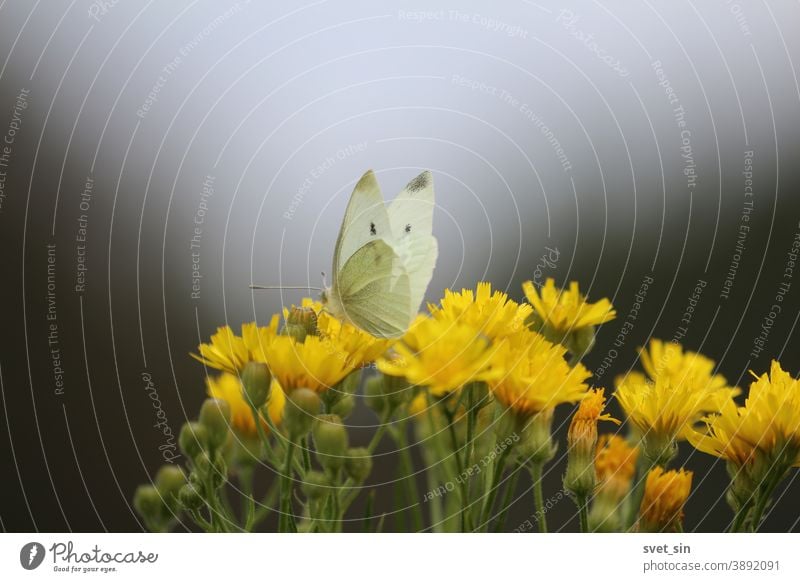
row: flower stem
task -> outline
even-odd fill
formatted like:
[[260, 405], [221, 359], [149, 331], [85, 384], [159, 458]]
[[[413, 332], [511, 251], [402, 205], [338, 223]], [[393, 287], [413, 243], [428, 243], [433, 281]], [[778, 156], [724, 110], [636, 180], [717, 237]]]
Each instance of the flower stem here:
[[514, 467], [508, 481], [503, 499], [501, 503], [501, 511], [496, 520], [493, 530], [495, 532], [501, 532], [505, 526], [505, 525], [512, 501], [513, 496], [516, 491], [518, 481], [521, 474], [521, 471], [519, 467]]
[[243, 511], [244, 531], [251, 532], [255, 522], [255, 501], [253, 495], [253, 469], [249, 466], [244, 466], [240, 469], [239, 476], [240, 487], [243, 494]]
[[292, 505], [291, 501], [292, 495], [292, 485], [293, 481], [292, 474], [292, 463], [295, 446], [294, 442], [290, 441], [288, 443], [283, 470], [280, 477], [281, 481], [279, 531], [284, 532], [291, 531], [291, 519]]
[[544, 507], [544, 502], [542, 484], [543, 463], [537, 462], [531, 463], [530, 471], [533, 483], [535, 509], [538, 519], [539, 529], [540, 533], [547, 533], [547, 525]]
[[580, 528], [581, 533], [589, 533], [588, 514], [588, 496], [584, 494], [579, 494], [581, 495], [576, 495], [575, 500], [579, 512]]
[[471, 531], [471, 521], [469, 518], [469, 503], [467, 485], [466, 481], [463, 477], [463, 467], [460, 455], [460, 448], [456, 432], [454, 413], [448, 409], [446, 405], [442, 406], [448, 421], [448, 433], [450, 437], [452, 453], [455, 460], [457, 473], [456, 479], [459, 483], [459, 488], [461, 505], [460, 512], [460, 527], [462, 532]]
[[417, 490], [414, 473], [413, 461], [411, 457], [408, 441], [406, 437], [406, 426], [404, 421], [393, 434], [400, 456], [401, 471], [404, 476], [402, 481], [405, 489], [405, 493], [408, 503], [413, 505], [412, 511], [413, 527], [415, 532], [421, 532], [424, 528], [424, 523], [422, 511], [417, 494]]
[[507, 458], [511, 450], [511, 447], [506, 447], [495, 461], [495, 465], [486, 500], [483, 506], [478, 526], [487, 530], [491, 519], [491, 512], [497, 497], [499, 491], [501, 478], [505, 468]]

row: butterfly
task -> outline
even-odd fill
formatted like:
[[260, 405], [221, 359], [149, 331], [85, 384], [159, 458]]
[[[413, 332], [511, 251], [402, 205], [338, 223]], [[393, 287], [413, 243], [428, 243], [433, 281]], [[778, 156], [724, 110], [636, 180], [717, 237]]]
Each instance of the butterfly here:
[[377, 337], [392, 338], [402, 336], [417, 314], [431, 279], [438, 254], [438, 243], [432, 232], [434, 201], [433, 178], [428, 170], [411, 180], [387, 208], [373, 170], [368, 170], [358, 181], [350, 198], [335, 246], [332, 268], [332, 285], [322, 291], [322, 303], [333, 316], [350, 323]]

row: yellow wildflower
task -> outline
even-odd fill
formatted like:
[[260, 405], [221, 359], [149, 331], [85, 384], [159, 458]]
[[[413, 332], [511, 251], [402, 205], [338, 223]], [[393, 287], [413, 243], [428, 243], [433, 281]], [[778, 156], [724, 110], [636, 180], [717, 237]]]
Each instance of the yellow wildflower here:
[[493, 340], [499, 339], [515, 333], [524, 327], [526, 318], [532, 313], [531, 305], [520, 304], [508, 298], [506, 293], [496, 290], [492, 293], [491, 284], [487, 282], [482, 282], [478, 284], [476, 293], [469, 289], [464, 289], [459, 293], [450, 290], [446, 290], [440, 307], [432, 304], [428, 305], [429, 310], [434, 318], [439, 320], [456, 321], [469, 325], [479, 330], [484, 335]]
[[612, 435], [604, 434], [599, 437], [596, 450], [595, 467], [598, 484], [598, 495], [607, 496], [615, 502], [619, 501], [629, 492], [636, 469], [636, 464], [639, 452], [638, 448], [629, 444], [626, 439], [618, 435]]
[[730, 399], [733, 390], [729, 388], [711, 388], [708, 384], [685, 381], [675, 381], [665, 375], [658, 376], [654, 382], [647, 381], [641, 374], [634, 373], [618, 380], [615, 395], [627, 416], [644, 440], [645, 455], [653, 462], [665, 465], [675, 454], [676, 441], [685, 440], [692, 431], [694, 426], [704, 414], [718, 412], [726, 400]]
[[582, 328], [601, 324], [616, 318], [616, 313], [610, 301], [605, 298], [593, 303], [587, 302], [585, 297], [580, 293], [578, 283], [574, 281], [570, 283], [569, 290], [558, 290], [553, 279], [549, 277], [539, 291], [531, 281], [523, 282], [523, 291], [543, 324], [554, 332], [561, 334], [577, 331]]
[[752, 383], [744, 406], [738, 407], [730, 398], [722, 408], [719, 415], [710, 416], [706, 419], [708, 434], [694, 433], [688, 436], [690, 442], [699, 450], [724, 459], [740, 467], [747, 464], [760, 454], [768, 461], [764, 465], [769, 467], [780, 458], [785, 469], [791, 466], [800, 467], [800, 380], [793, 378], [781, 368], [779, 362], [772, 360], [770, 372], [759, 376]]
[[282, 335], [274, 338], [267, 351], [267, 363], [273, 376], [286, 391], [290, 392], [297, 388], [306, 388], [321, 393], [336, 385], [359, 366], [336, 338], [325, 338], [318, 336], [307, 336], [303, 342], [297, 342], [293, 337]]
[[[673, 384], [685, 382], [689, 382], [694, 386], [709, 390], [713, 390], [729, 388], [736, 391], [732, 395], [738, 394], [738, 389], [730, 388], [724, 376], [718, 374], [714, 374], [715, 362], [701, 354], [689, 351], [685, 351], [681, 345], [675, 342], [665, 342], [652, 338], [647, 349], [639, 348], [642, 365], [650, 379], [654, 380], [659, 377], [668, 377]], [[723, 400], [728, 398], [728, 393], [720, 392], [724, 395]]]
[[191, 354], [192, 357], [209, 367], [234, 374], [239, 374], [246, 364], [251, 361], [266, 362], [265, 351], [278, 333], [279, 317], [274, 315], [268, 326], [259, 326], [254, 322], [241, 325], [241, 336], [237, 336], [228, 325], [218, 328], [216, 333], [211, 336], [210, 343], [201, 343], [198, 347], [200, 354]]
[[502, 341], [494, 356], [495, 368], [501, 371], [502, 375], [496, 375], [487, 382], [497, 400], [520, 415], [529, 416], [563, 403], [580, 401], [587, 394], [588, 386], [585, 381], [591, 376], [590, 372], [580, 363], [571, 368], [565, 360], [566, 349], [559, 344], [553, 344], [537, 333], [528, 330], [524, 330]]
[[[250, 406], [245, 399], [241, 381], [236, 375], [226, 372], [215, 377], [207, 376], [207, 392], [210, 397], [226, 401], [231, 409], [231, 423], [233, 427], [241, 436], [251, 438], [257, 437], [257, 430]], [[273, 380], [271, 388], [269, 400], [266, 406], [266, 411], [274, 424], [279, 425], [285, 401], [284, 393], [277, 382]], [[263, 425], [266, 431], [268, 426], [264, 421]]]
[[462, 387], [469, 382], [484, 381], [497, 377], [498, 372], [491, 367], [494, 349], [488, 340], [473, 326], [457, 321], [441, 320], [420, 316], [412, 325], [401, 341], [393, 346], [397, 357], [377, 359], [378, 370], [388, 375], [405, 377], [410, 384], [429, 387], [433, 396], [443, 396]]
[[692, 472], [683, 470], [675, 471], [665, 471], [660, 467], [655, 467], [648, 474], [645, 485], [645, 489], [639, 513], [639, 530], [647, 532], [678, 531], [682, 528], [683, 514], [683, 507], [691, 490]]
[[580, 403], [571, 421], [568, 431], [567, 439], [568, 445], [568, 461], [564, 484], [567, 489], [578, 497], [589, 495], [593, 490], [596, 484], [594, 463], [595, 449], [598, 439], [597, 426], [599, 420], [607, 420], [619, 424], [619, 420], [613, 419], [609, 413], [603, 414], [606, 401], [604, 394], [604, 389], [600, 388], [589, 391]]

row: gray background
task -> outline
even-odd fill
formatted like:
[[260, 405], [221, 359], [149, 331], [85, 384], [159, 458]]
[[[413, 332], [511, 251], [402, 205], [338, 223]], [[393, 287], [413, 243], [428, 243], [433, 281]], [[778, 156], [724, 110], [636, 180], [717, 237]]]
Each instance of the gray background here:
[[[636, 348], [652, 337], [673, 338], [697, 280], [707, 282], [683, 343], [708, 354], [732, 382], [744, 382], [747, 369], [763, 372], [774, 355], [794, 374], [800, 367], [796, 334], [800, 282], [793, 283], [760, 357], [749, 355], [781, 281], [791, 242], [800, 229], [798, 186], [800, 7], [796, 2], [584, 2], [580, 3], [380, 2], [116, 2], [0, 2], [0, 139], [9, 134], [19, 91], [30, 91], [13, 140], [0, 215], [3, 281], [0, 364], [3, 408], [0, 453], [4, 478], [0, 518], [4, 530], [139, 530], [141, 526], [128, 503], [133, 490], [159, 467], [162, 439], [142, 375], [151, 377], [172, 431], [195, 414], [204, 393], [202, 367], [186, 356], [220, 324], [267, 319], [271, 313], [301, 297], [298, 292], [250, 294], [248, 283], [320, 285], [352, 185], [367, 168], [374, 168], [388, 198], [425, 167], [434, 173], [438, 203], [434, 227], [441, 253], [427, 299], [436, 300], [444, 289], [486, 280], [518, 297], [548, 247], [559, 249], [559, 261], [538, 274], [579, 282], [592, 298], [611, 297], [621, 318], [603, 327], [586, 365], [595, 371], [606, 356], [645, 276], [654, 279], [633, 330], [598, 385], [636, 365]], [[732, 518], [720, 494], [726, 482], [723, 464], [683, 448], [686, 465], [695, 471], [695, 492], [687, 507], [687, 529], [718, 531]], [[55, 310], [65, 387], [56, 395], [48, 334], [47, 244], [55, 244]], [[752, 151], [753, 208], [729, 298], [720, 296], [733, 260], [745, 206], [743, 171], [746, 151]], [[792, 480], [766, 523], [769, 530], [798, 529], [800, 484]], [[390, 506], [394, 458], [382, 455], [373, 478], [386, 509]], [[86, 288], [76, 292], [79, 216], [87, 215]], [[572, 503], [558, 504], [549, 515], [552, 529], [576, 530]], [[508, 525], [515, 527], [534, 511], [526, 482]], [[563, 458], [546, 475], [546, 497], [559, 490]], [[79, 207], [87, 176], [95, 181], [88, 211]], [[367, 427], [376, 420], [361, 406], [350, 422]], [[199, 248], [193, 262], [191, 239], [203, 210]], [[202, 275], [199, 298], [191, 296], [194, 266]], [[203, 198], [203, 183], [211, 177], [214, 193]], [[685, 128], [678, 127], [675, 107], [683, 107]], [[694, 187], [683, 171], [695, 171]], [[370, 434], [356, 429], [357, 442]]]

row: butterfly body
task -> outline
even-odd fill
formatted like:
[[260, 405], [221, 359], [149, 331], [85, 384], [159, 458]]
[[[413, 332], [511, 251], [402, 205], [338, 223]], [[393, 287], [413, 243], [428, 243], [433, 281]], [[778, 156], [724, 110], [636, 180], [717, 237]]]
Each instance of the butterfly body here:
[[333, 276], [332, 285], [323, 292], [322, 298], [327, 310], [336, 317], [349, 322], [377, 337], [398, 337], [404, 333], [417, 313], [432, 275], [438, 253], [438, 244], [432, 233], [432, 220], [434, 204], [433, 182], [430, 172], [424, 172], [412, 180], [387, 208], [373, 172], [369, 170], [358, 182], [349, 201], [335, 247], [332, 269]]

